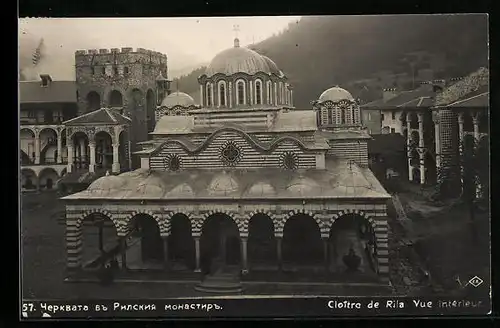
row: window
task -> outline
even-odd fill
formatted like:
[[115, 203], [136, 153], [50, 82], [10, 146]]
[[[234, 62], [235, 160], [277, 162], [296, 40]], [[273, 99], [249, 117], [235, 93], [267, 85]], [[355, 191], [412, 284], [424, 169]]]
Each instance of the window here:
[[239, 81], [238, 83], [237, 81], [237, 103], [238, 105], [242, 105], [245, 104], [245, 100], [244, 98], [245, 96], [244, 83], [243, 81]]
[[225, 85], [223, 81], [219, 82], [219, 105], [222, 106], [226, 106], [226, 98]]
[[395, 112], [392, 112], [391, 115], [392, 120], [395, 120], [396, 119], [396, 115]]
[[341, 124], [346, 124], [346, 111], [343, 107], [341, 110]]
[[383, 122], [385, 118], [384, 114], [381, 114], [381, 119]]
[[208, 107], [212, 106], [212, 98], [211, 91], [212, 91], [210, 83], [207, 83], [206, 90], [207, 98], [206, 96], [207, 100], [207, 105]]
[[232, 141], [228, 141], [221, 149], [220, 154], [220, 158], [224, 163], [224, 164], [229, 166], [235, 164], [240, 160], [242, 156], [242, 152], [238, 146], [233, 142]]
[[395, 133], [395, 128], [391, 128], [391, 133]]
[[255, 84], [256, 100], [256, 104], [258, 105], [262, 104], [262, 90], [261, 81], [257, 80]]
[[113, 69], [113, 71], [114, 75], [118, 75], [118, 67], [114, 66]]
[[267, 99], [268, 104], [272, 104], [272, 85], [270, 81], [268, 81], [267, 84]]
[[165, 170], [172, 171], [179, 171], [181, 167], [182, 163], [182, 161], [178, 154], [172, 154], [168, 156], [167, 156], [164, 161]]
[[101, 66], [101, 71], [102, 75], [105, 75], [106, 74], [106, 70], [104, 66], [102, 68]]
[[330, 109], [327, 109], [327, 124], [333, 124], [335, 123], [334, 114], [334, 110]]
[[36, 112], [33, 110], [29, 110], [28, 113], [28, 118], [35, 118], [36, 116]]
[[298, 168], [298, 157], [295, 153], [291, 152], [284, 152], [280, 157], [280, 166], [285, 169], [288, 170], [294, 170]]
[[124, 67], [124, 71], [123, 69], [124, 73], [125, 74], [129, 74], [129, 68], [128, 67]]
[[95, 75], [95, 69], [92, 65], [91, 70], [91, 74], [94, 75]]

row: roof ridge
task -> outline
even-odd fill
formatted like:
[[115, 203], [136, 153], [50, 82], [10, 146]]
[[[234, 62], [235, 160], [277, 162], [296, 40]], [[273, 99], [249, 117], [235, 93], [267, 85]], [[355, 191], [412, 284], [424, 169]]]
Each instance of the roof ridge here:
[[110, 109], [108, 108], [104, 108], [105, 111], [112, 120], [113, 122], [117, 123], [117, 119], [114, 117], [114, 113], [112, 114]]

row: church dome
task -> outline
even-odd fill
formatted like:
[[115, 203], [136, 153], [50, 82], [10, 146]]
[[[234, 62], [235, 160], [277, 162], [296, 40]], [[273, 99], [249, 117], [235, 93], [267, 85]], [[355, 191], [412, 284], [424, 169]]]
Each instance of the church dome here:
[[269, 67], [271, 71], [271, 73], [278, 74], [276, 75], [281, 75], [282, 73], [275, 62], [268, 57], [263, 55], [261, 55], [264, 60], [265, 60]]
[[215, 196], [223, 196], [232, 194], [238, 192], [239, 186], [235, 179], [231, 175], [226, 173], [223, 173], [213, 178], [208, 188], [208, 194]]
[[177, 91], [175, 92], [170, 93], [172, 94], [166, 96], [163, 100], [161, 104], [162, 107], [166, 107], [170, 108], [176, 106], [181, 106], [186, 107], [191, 106], [196, 104], [193, 98], [189, 95], [183, 92]]
[[[246, 73], [252, 75], [258, 72], [271, 73], [276, 73], [277, 66], [270, 59], [266, 59], [256, 52], [247, 48], [243, 48], [239, 46], [239, 40], [235, 38], [235, 44], [233, 48], [226, 49], [215, 56], [207, 68], [205, 74], [209, 77], [219, 73], [227, 75], [232, 75], [236, 73]], [[269, 62], [273, 63], [275, 67], [269, 67]]]
[[354, 99], [350, 92], [344, 89], [337, 86], [328, 89], [321, 94], [319, 98], [319, 102], [332, 101], [334, 102], [342, 100], [348, 100], [353, 101]]

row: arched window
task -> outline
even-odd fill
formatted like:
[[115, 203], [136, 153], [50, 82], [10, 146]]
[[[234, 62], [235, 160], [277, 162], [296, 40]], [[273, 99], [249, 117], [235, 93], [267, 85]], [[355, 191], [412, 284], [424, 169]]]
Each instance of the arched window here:
[[125, 76], [127, 74], [129, 74], [129, 68], [128, 67], [124, 67], [124, 72]]
[[341, 110], [341, 124], [346, 124], [346, 110], [347, 109], [343, 108]]
[[268, 104], [272, 104], [272, 86], [271, 81], [267, 81], [267, 102]]
[[210, 107], [212, 106], [212, 96], [211, 91], [212, 91], [210, 83], [207, 83], [206, 88], [206, 92], [207, 106]]
[[262, 83], [260, 80], [256, 80], [255, 85], [255, 93], [256, 91], [255, 100], [255, 104], [260, 105], [262, 104]]
[[226, 100], [226, 86], [224, 81], [220, 81], [218, 85], [219, 91], [219, 106], [226, 106], [227, 101]]
[[237, 82], [237, 105], [241, 105], [245, 104], [245, 85], [244, 81], [241, 81], [241, 80]]
[[283, 83], [281, 82], [279, 82], [278, 91], [278, 100], [279, 104], [282, 104], [283, 102]]
[[334, 115], [334, 110], [330, 109], [327, 109], [327, 124], [334, 124], [335, 120]]

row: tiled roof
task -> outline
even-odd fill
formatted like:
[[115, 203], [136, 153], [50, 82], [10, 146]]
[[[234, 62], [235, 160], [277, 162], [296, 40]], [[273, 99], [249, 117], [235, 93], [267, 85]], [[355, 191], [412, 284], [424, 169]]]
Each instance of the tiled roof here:
[[[152, 200], [205, 199], [250, 199], [254, 198], [277, 199], [308, 199], [373, 198], [386, 199], [390, 197], [369, 169], [360, 167], [354, 164], [326, 159], [326, 170], [313, 169], [293, 171], [285, 171], [279, 168], [269, 168], [240, 170], [236, 169], [227, 171], [204, 169], [177, 172], [138, 170], [126, 173], [113, 177], [103, 177], [92, 184], [87, 190], [61, 198], [65, 200], [83, 200], [102, 199], [129, 200], [148, 199]], [[274, 190], [273, 194], [259, 195], [255, 193], [255, 189]], [[271, 186], [267, 188], [252, 188], [257, 184]]]
[[76, 92], [76, 81], [52, 81], [46, 86], [42, 86], [41, 81], [19, 81], [20, 95], [20, 103], [77, 103]]
[[479, 90], [482, 90], [482, 92], [487, 92], [489, 87], [489, 69], [483, 67], [476, 71], [465, 77], [461, 80], [452, 85], [447, 88], [442, 92], [436, 96], [436, 106], [446, 106], [456, 102], [462, 100], [466, 99], [478, 94]]
[[394, 97], [387, 100], [381, 99], [365, 104], [361, 105], [361, 108], [372, 109], [379, 109], [402, 108], [429, 107], [434, 104], [434, 100], [435, 92], [429, 88], [427, 85], [420, 88], [414, 90], [408, 91], [403, 91], [398, 94]]
[[131, 119], [121, 114], [117, 110], [106, 108], [102, 108], [82, 115], [64, 122], [62, 122], [66, 125], [89, 125], [93, 124], [106, 125], [125, 125], [131, 123]]

